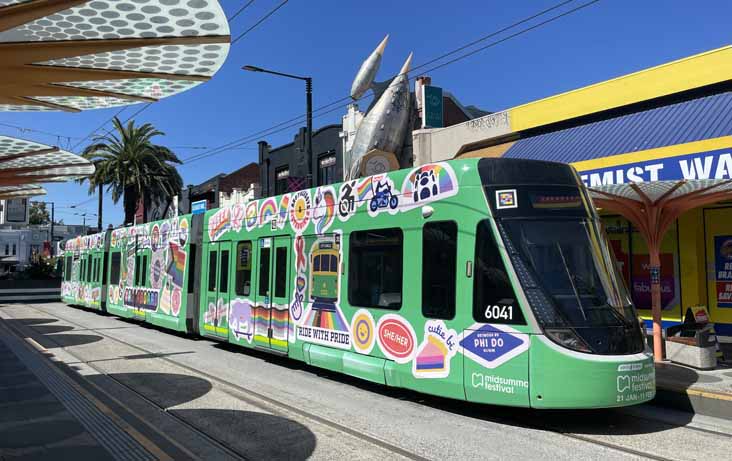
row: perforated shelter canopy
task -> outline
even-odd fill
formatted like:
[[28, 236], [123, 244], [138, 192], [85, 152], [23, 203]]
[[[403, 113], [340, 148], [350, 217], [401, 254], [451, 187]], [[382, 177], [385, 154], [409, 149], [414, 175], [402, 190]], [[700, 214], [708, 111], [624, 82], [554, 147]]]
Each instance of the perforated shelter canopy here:
[[[0, 195], [10, 193], [16, 193], [16, 195], [28, 196], [28, 191], [44, 189], [32, 185], [43, 182], [61, 182], [86, 177], [94, 173], [95, 169], [94, 165], [82, 157], [55, 147], [30, 141], [0, 135]], [[16, 188], [25, 184], [25, 188]]]
[[155, 101], [192, 88], [210, 79], [223, 64], [228, 53], [230, 40], [228, 21], [217, 0], [0, 0], [0, 111], [77, 111]]

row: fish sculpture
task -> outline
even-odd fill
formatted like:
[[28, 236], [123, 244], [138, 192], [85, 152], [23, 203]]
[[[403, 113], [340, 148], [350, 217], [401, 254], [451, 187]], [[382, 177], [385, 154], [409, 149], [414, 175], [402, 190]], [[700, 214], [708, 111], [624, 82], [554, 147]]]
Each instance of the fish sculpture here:
[[[408, 74], [410, 68], [412, 57], [410, 53], [397, 76], [393, 79], [384, 92], [380, 95], [358, 127], [352, 148], [347, 154], [348, 169], [345, 173], [347, 181], [362, 176], [362, 164], [366, 156], [375, 151], [393, 157], [392, 163], [395, 164], [403, 145], [405, 136], [409, 128], [411, 117], [411, 99]], [[358, 99], [370, 88], [376, 85], [373, 80], [380, 66], [382, 54], [388, 39], [388, 34], [362, 65], [352, 85], [351, 94], [352, 99]]]

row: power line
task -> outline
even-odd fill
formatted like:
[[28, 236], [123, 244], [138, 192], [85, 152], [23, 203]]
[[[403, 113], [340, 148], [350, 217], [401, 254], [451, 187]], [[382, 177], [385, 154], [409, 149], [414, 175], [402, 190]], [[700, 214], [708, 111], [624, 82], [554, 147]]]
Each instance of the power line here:
[[228, 18], [228, 22], [230, 23], [255, 1], [253, 0], [249, 0], [249, 1], [237, 10], [232, 16]]
[[[301, 124], [306, 115], [301, 115], [238, 139], [213, 149], [212, 151], [195, 154], [182, 162], [186, 164], [224, 152], [243, 145], [260, 136], [275, 134], [284, 130]], [[475, 54], [562, 18], [596, 3], [601, 0], [592, 0], [534, 25], [521, 30], [501, 39], [492, 42], [484, 46], [458, 56], [451, 60], [428, 69], [422, 73], [430, 72], [445, 67]], [[575, 1], [573, 0], [565, 0], [553, 6], [491, 33], [472, 41], [438, 57], [430, 60], [411, 69], [410, 73], [468, 48], [555, 10]], [[332, 106], [333, 108], [314, 116], [315, 118], [320, 117], [341, 108], [340, 103], [351, 100], [350, 96], [346, 96], [318, 108], [312, 112], [319, 112]], [[364, 95], [358, 101], [370, 96]], [[413, 80], [417, 76], [409, 78]]]
[[72, 150], [76, 150], [77, 147], [101, 129], [108, 123], [116, 117], [122, 112], [127, 109], [128, 105], [119, 110], [116, 114], [111, 117], [103, 122], [100, 126], [93, 130], [88, 134], [72, 147]]
[[230, 42], [232, 46], [245, 36], [250, 32], [256, 28], [286, 4], [290, 0], [285, 0], [271, 10], [261, 18], [256, 23], [236, 37], [235, 39]]

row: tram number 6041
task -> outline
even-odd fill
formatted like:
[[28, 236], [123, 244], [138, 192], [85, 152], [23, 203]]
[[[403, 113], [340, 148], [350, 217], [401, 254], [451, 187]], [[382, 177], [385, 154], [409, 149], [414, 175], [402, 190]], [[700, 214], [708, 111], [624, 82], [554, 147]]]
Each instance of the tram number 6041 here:
[[510, 321], [513, 320], [513, 305], [501, 305], [503, 306], [495, 305], [490, 305], [486, 307], [484, 315], [486, 320], [506, 320]]

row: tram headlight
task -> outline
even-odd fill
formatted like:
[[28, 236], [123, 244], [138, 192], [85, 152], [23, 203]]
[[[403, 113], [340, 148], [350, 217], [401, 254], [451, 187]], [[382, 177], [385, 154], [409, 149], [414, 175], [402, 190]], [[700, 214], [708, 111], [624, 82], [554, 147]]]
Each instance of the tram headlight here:
[[571, 329], [567, 328], [546, 328], [545, 333], [554, 341], [563, 346], [576, 351], [591, 353], [592, 352], [585, 342]]

